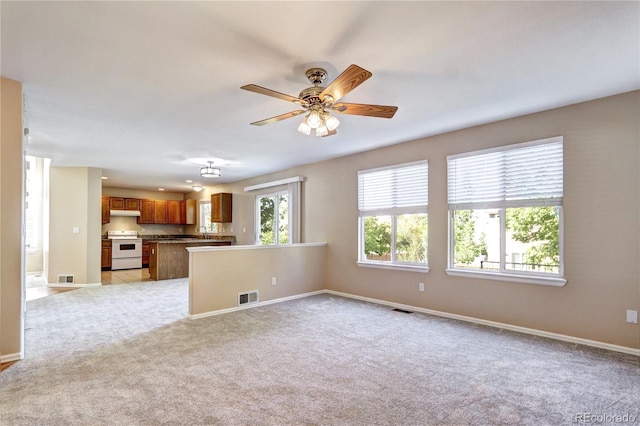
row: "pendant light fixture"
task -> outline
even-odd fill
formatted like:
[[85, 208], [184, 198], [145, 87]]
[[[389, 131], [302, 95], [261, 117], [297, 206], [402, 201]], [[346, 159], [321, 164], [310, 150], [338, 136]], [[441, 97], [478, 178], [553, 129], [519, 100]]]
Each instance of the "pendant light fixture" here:
[[200, 175], [201, 177], [210, 178], [214, 178], [221, 177], [221, 172], [220, 168], [214, 167], [213, 168], [213, 163], [212, 161], [208, 161], [208, 166], [202, 167], [200, 170]]

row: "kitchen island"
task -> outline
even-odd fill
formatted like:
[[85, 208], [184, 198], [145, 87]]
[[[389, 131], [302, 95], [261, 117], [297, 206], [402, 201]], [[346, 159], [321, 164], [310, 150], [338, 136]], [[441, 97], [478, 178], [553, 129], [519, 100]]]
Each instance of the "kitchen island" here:
[[235, 237], [218, 237], [209, 239], [199, 238], [185, 238], [149, 240], [149, 273], [152, 280], [162, 280], [188, 277], [189, 271], [189, 254], [186, 247], [219, 246], [229, 246], [235, 241]]

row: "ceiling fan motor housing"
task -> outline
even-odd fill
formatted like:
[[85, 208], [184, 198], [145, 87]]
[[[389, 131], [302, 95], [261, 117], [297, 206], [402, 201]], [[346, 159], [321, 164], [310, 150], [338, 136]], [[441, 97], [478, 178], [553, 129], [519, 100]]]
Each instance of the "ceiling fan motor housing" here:
[[324, 102], [320, 99], [319, 95], [324, 89], [324, 87], [318, 86], [313, 86], [315, 87], [310, 87], [303, 90], [299, 93], [299, 98], [309, 105], [321, 104]]
[[326, 79], [327, 75], [327, 71], [321, 68], [311, 68], [306, 71], [306, 76], [309, 81], [316, 86], [320, 84]]

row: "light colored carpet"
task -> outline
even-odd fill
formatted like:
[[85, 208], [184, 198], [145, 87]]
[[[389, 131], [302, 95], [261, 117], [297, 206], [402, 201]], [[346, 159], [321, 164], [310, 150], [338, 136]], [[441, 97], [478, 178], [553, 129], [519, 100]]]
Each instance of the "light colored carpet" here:
[[616, 353], [493, 329], [425, 315], [394, 312], [391, 308], [328, 295], [321, 295], [198, 320], [187, 319], [187, 280], [172, 280], [76, 290], [27, 303], [26, 359], [0, 374], [0, 423], [4, 425], [498, 425], [546, 425], [581, 424], [580, 419], [629, 419], [640, 423], [640, 358]]

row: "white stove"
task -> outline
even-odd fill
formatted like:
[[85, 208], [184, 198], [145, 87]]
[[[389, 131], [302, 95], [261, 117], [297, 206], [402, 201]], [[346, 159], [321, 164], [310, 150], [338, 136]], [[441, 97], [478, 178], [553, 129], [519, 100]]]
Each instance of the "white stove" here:
[[142, 268], [142, 239], [137, 236], [137, 231], [120, 230], [122, 231], [108, 231], [107, 236], [112, 242], [112, 270], [131, 269], [138, 269]]

